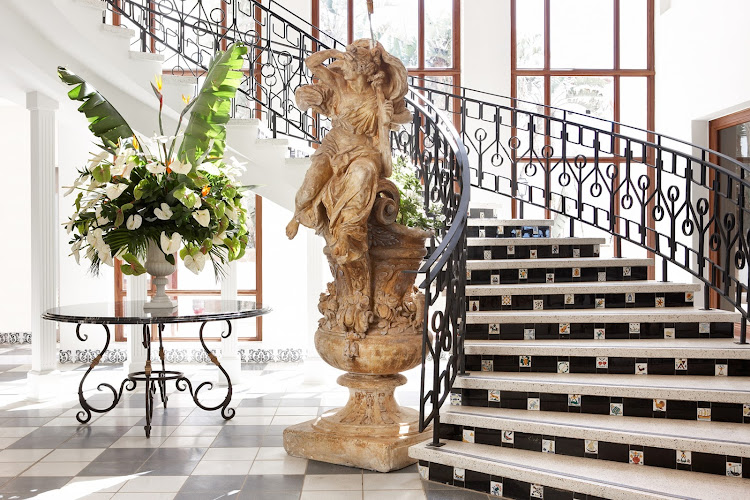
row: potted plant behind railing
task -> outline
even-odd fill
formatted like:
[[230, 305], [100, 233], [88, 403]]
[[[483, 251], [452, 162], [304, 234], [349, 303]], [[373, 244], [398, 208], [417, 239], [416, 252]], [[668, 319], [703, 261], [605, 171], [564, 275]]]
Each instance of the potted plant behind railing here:
[[[151, 274], [157, 289], [156, 294], [143, 308], [147, 310], [171, 311], [176, 306], [165, 293], [166, 277], [176, 270], [176, 253], [191, 272], [200, 273], [208, 260], [212, 261], [217, 280], [224, 274], [222, 264], [243, 257], [248, 240], [245, 209], [242, 204], [242, 191], [248, 188], [237, 184], [242, 167], [234, 158], [230, 166], [223, 161], [227, 124], [230, 118], [231, 102], [243, 77], [241, 70], [246, 46], [234, 43], [225, 51], [217, 53], [210, 65], [202, 87], [194, 99], [183, 95], [186, 105], [180, 115], [175, 134], [166, 136], [162, 124], [163, 98], [161, 76], [151, 85], [159, 102], [159, 135], [149, 139], [137, 136], [117, 110], [89, 84], [63, 67], [58, 68], [58, 75], [63, 82], [74, 87], [67, 93], [71, 99], [84, 102], [78, 109], [90, 120], [89, 128], [101, 141], [102, 152], [92, 157], [65, 195], [76, 192], [75, 211], [66, 224], [73, 255], [79, 261], [81, 251], [90, 260], [92, 273], [97, 274], [102, 264], [114, 266], [114, 259], [121, 259], [120, 269], [127, 275]], [[186, 127], [181, 131], [183, 118], [190, 112]]]

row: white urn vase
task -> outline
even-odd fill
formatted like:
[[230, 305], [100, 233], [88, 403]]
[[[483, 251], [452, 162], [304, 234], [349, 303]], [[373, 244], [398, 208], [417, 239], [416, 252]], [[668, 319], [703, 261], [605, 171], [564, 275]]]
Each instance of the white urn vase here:
[[167, 277], [174, 273], [176, 269], [176, 265], [169, 262], [157, 242], [149, 239], [145, 266], [146, 270], [152, 277], [152, 281], [156, 287], [156, 293], [149, 301], [144, 304], [144, 310], [148, 312], [171, 312], [177, 308], [177, 303], [173, 302], [165, 293], [165, 289], [168, 281]]

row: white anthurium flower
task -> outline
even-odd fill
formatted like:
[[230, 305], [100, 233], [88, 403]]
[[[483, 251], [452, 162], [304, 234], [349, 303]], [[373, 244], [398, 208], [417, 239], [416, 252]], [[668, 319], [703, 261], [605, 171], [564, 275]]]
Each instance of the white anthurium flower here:
[[86, 251], [86, 258], [90, 260], [93, 260], [93, 258], [96, 254], [96, 248], [92, 247], [94, 246], [89, 246]]
[[128, 217], [126, 222], [126, 226], [128, 230], [137, 230], [142, 224], [142, 217], [137, 214], [133, 214]]
[[232, 222], [237, 223], [239, 216], [237, 211], [234, 207], [227, 204], [227, 206], [225, 210], [225, 214]]
[[162, 144], [166, 144], [171, 142], [176, 139], [177, 136], [171, 135], [173, 136], [158, 135], [153, 137], [153, 140], [158, 143]]
[[193, 207], [195, 209], [197, 209], [201, 207], [202, 203], [202, 199], [200, 196], [196, 195], [195, 197], [195, 201]]
[[154, 214], [158, 219], [163, 220], [168, 220], [172, 217], [173, 213], [170, 206], [166, 203], [161, 203], [161, 208], [154, 208]]
[[183, 163], [178, 160], [174, 160], [169, 166], [169, 167], [173, 172], [186, 175], [192, 170], [192, 165], [187, 162]]
[[182, 242], [180, 234], [176, 232], [172, 234], [172, 237], [167, 236], [165, 232], [162, 232], [160, 238], [160, 245], [163, 252], [167, 255], [173, 254], [178, 251], [180, 247]]
[[199, 251], [194, 255], [189, 254], [184, 257], [183, 262], [186, 268], [195, 274], [199, 274], [203, 269], [205, 265], [207, 259], [205, 255]]
[[106, 151], [102, 151], [102, 152], [94, 156], [90, 161], [87, 167], [88, 171], [91, 172], [105, 159], [108, 157], [109, 153]]
[[165, 173], [166, 169], [166, 168], [163, 164], [154, 161], [147, 164], [146, 167], [149, 172], [155, 175], [161, 174]]
[[82, 245], [83, 239], [78, 239], [71, 247], [72, 252], [71, 255], [73, 255], [78, 265], [80, 262], [80, 250]]
[[95, 213], [97, 225], [100, 226], [106, 225], [109, 221], [110, 220], [106, 217], [101, 217], [102, 207], [98, 205], [95, 209]]
[[214, 163], [210, 162], [205, 162], [203, 163], [196, 168], [199, 170], [201, 170], [206, 172], [212, 175], [217, 175], [221, 174], [219, 169]]
[[124, 178], [129, 179], [132, 171], [138, 164], [136, 161], [130, 160], [132, 161], [128, 161], [121, 175]]
[[226, 232], [227, 231], [224, 231], [219, 234], [214, 235], [212, 239], [212, 243], [216, 245], [220, 245], [225, 243], [223, 240], [227, 237]]
[[113, 259], [109, 245], [104, 244], [102, 247], [97, 249], [97, 254], [101, 262], [112, 267], [114, 264]]
[[72, 186], [64, 186], [62, 187], [67, 187], [67, 189], [63, 196], [67, 196], [74, 192], [78, 187], [82, 185], [82, 182], [80, 178], [77, 178], [74, 182]]
[[192, 212], [192, 216], [200, 225], [204, 227], [208, 227], [210, 220], [210, 213], [208, 209], [201, 210], [197, 210]]
[[69, 221], [65, 224], [65, 228], [68, 235], [71, 233], [76, 221], [77, 217], [78, 217], [78, 213], [74, 213], [71, 217]]
[[112, 184], [108, 185], [105, 189], [105, 193], [110, 200], [113, 200], [120, 196], [128, 187], [128, 184], [124, 183], [119, 183], [117, 184]]
[[128, 246], [122, 246], [114, 256], [113, 258], [116, 259], [122, 259], [122, 256], [126, 254], [128, 250], [127, 247]]

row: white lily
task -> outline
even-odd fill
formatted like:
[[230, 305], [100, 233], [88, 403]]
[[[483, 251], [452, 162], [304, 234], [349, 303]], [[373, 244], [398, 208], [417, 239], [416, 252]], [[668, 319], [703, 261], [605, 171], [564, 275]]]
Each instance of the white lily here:
[[71, 253], [74, 257], [78, 265], [80, 262], [80, 250], [82, 245], [83, 239], [78, 239], [71, 247], [72, 253]]
[[195, 274], [199, 274], [203, 269], [205, 265], [207, 259], [205, 255], [199, 251], [194, 255], [186, 255], [183, 261], [186, 268]]
[[180, 234], [176, 232], [172, 234], [172, 237], [167, 236], [165, 232], [162, 232], [160, 238], [160, 245], [163, 252], [167, 255], [173, 254], [178, 251], [180, 247], [182, 242]]
[[218, 245], [220, 245], [224, 243], [223, 239], [224, 240], [227, 236], [225, 231], [224, 231], [219, 234], [214, 235], [212, 239], [212, 243]]
[[94, 156], [90, 161], [87, 167], [88, 171], [91, 172], [105, 159], [108, 157], [109, 153], [106, 151], [102, 151], [102, 152]]
[[172, 217], [173, 213], [170, 206], [166, 203], [161, 203], [161, 208], [154, 208], [154, 214], [158, 219], [163, 220], [168, 220]]
[[139, 214], [134, 214], [129, 216], [126, 222], [126, 226], [128, 230], [135, 230], [139, 228], [142, 224], [142, 218]]
[[220, 171], [218, 167], [213, 163], [209, 162], [205, 162], [203, 163], [196, 168], [199, 170], [201, 170], [206, 172], [212, 175], [219, 175]]
[[191, 213], [193, 217], [202, 227], [208, 227], [210, 220], [210, 213], [208, 209], [204, 209], [202, 210], [197, 210]]
[[169, 166], [169, 167], [173, 172], [186, 175], [192, 170], [192, 165], [189, 163], [183, 163], [178, 160], [174, 160]]
[[109, 184], [105, 189], [105, 193], [110, 200], [113, 200], [120, 196], [128, 187], [128, 184], [124, 183], [120, 183], [116, 184]]
[[146, 165], [147, 170], [151, 173], [155, 175], [161, 174], [165, 173], [166, 169], [166, 167], [162, 164], [158, 162], [151, 162]]

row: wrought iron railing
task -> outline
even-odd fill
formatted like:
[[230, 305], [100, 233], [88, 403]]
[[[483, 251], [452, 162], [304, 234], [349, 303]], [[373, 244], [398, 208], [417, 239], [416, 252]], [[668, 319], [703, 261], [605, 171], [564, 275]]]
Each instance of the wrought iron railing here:
[[[299, 110], [294, 101], [294, 92], [298, 86], [312, 83], [312, 76], [304, 65], [304, 59], [314, 51], [334, 47], [344, 49], [343, 45], [327, 37], [325, 42], [311, 36], [315, 29], [273, 1], [235, 0], [181, 2], [176, 0], [105, 0], [109, 13], [106, 17], [136, 31], [134, 49], [163, 54], [168, 72], [200, 78], [215, 51], [235, 41], [243, 41], [249, 48], [244, 81], [234, 105], [235, 117], [254, 117], [263, 119], [273, 133], [303, 139], [311, 143], [319, 142], [327, 129], [327, 121]], [[450, 117], [412, 90], [406, 97], [407, 105], [413, 114], [412, 122], [391, 135], [392, 148], [410, 159], [416, 175], [423, 183], [424, 207], [427, 214], [443, 222], [431, 240], [429, 252], [419, 272], [424, 278], [420, 286], [425, 294], [423, 341], [423, 359], [432, 361], [431, 374], [427, 370], [427, 361], [422, 366], [420, 409], [420, 430], [434, 423], [434, 443], [438, 445], [439, 409], [447, 397], [462, 363], [464, 320], [466, 229], [470, 172], [465, 149]]]

